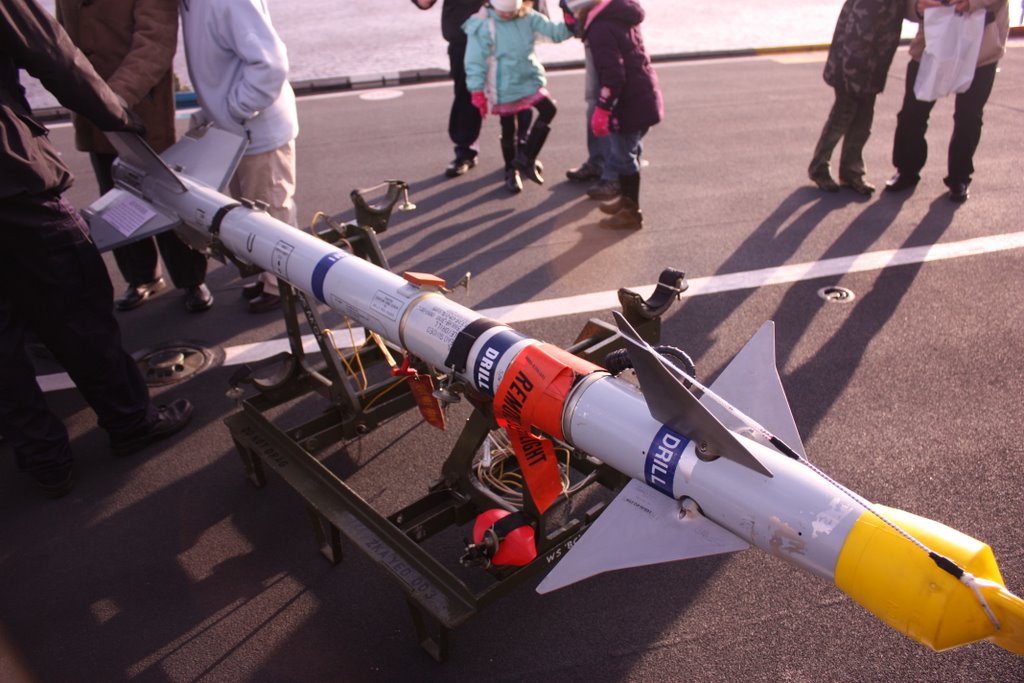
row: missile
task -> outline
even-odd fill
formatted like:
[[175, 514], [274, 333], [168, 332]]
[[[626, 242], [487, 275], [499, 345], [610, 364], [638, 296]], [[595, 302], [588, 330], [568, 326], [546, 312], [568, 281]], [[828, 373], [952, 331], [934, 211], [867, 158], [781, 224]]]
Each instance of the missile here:
[[394, 274], [275, 219], [252, 202], [236, 201], [221, 193], [245, 144], [227, 133], [209, 128], [190, 133], [160, 158], [134, 134], [108, 134], [120, 157], [113, 168], [116, 188], [83, 211], [99, 243], [109, 243], [172, 227], [193, 246], [226, 250], [236, 259], [265, 269], [434, 368], [443, 368], [491, 403], [497, 423], [507, 431], [533, 503], [542, 514], [564, 493], [553, 444], [564, 444], [590, 454], [631, 479], [565, 554], [536, 588], [545, 593], [603, 572], [756, 547], [836, 586], [890, 627], [937, 651], [985, 640], [1024, 656], [1024, 601], [1006, 588], [990, 546], [939, 523], [867, 500], [828, 477], [807, 458], [775, 365], [774, 327], [764, 324], [708, 388], [641, 339], [622, 316], [615, 315], [637, 383], [484, 316], [447, 298], [432, 279]]

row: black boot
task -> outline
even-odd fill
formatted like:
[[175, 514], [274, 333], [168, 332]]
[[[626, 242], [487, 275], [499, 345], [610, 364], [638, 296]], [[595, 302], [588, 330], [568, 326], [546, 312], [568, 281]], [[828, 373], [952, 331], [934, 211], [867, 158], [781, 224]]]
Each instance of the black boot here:
[[515, 168], [507, 168], [505, 171], [505, 188], [511, 193], [515, 194], [519, 193], [523, 190], [523, 186], [519, 171]]
[[516, 156], [517, 147], [521, 148], [523, 145], [517, 145], [516, 138], [507, 138], [503, 136], [500, 140], [503, 158], [505, 163], [505, 188], [510, 192], [515, 194], [521, 192], [523, 188], [522, 182], [519, 173], [514, 164]]
[[521, 145], [518, 149], [514, 163], [522, 176], [538, 184], [543, 184], [544, 180], [542, 176], [543, 165], [536, 159], [548, 136], [550, 129], [547, 123], [542, 120], [538, 120], [531, 129], [525, 145]]

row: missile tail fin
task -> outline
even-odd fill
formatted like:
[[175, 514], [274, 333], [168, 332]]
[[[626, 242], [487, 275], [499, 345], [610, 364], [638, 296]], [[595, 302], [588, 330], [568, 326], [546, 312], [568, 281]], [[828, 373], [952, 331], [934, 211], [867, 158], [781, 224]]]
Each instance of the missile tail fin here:
[[223, 192], [226, 188], [240, 161], [247, 146], [246, 141], [238, 135], [210, 126], [206, 126], [188, 131], [175, 145], [165, 151], [161, 156], [164, 162], [197, 181]]
[[546, 593], [601, 573], [632, 567], [637, 567], [742, 550], [748, 547], [748, 543], [694, 511], [681, 514], [680, 502], [632, 479], [606, 509], [537, 587], [537, 592]]
[[124, 190], [115, 188], [105, 194], [88, 207], [82, 210], [82, 214], [89, 226], [91, 239], [101, 252], [155, 235], [177, 226], [180, 222], [177, 216], [162, 211]]
[[[767, 320], [709, 387], [718, 395], [766, 428], [802, 456], [807, 457], [776, 367], [774, 323]], [[737, 431], [742, 431], [741, 426], [727, 411], [705, 397], [702, 402], [725, 425]]]

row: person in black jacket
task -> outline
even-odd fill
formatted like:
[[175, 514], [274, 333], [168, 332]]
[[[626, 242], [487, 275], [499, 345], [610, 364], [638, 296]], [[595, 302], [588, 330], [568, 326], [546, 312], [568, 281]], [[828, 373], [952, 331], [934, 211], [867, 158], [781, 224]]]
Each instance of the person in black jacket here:
[[640, 29], [645, 13], [637, 0], [568, 0], [567, 5], [582, 25], [582, 38], [590, 48], [599, 84], [598, 99], [591, 120], [591, 127], [596, 137], [608, 136], [606, 165], [618, 173], [621, 195], [618, 200], [600, 207], [609, 216], [600, 222], [601, 227], [617, 229], [638, 229], [642, 227], [643, 217], [639, 207], [640, 165], [644, 137], [650, 128], [662, 120], [664, 113], [663, 99], [657, 77], [645, 48]]
[[[445, 176], [450, 177], [461, 176], [476, 165], [478, 152], [477, 143], [481, 128], [481, 114], [472, 101], [466, 83], [464, 60], [468, 38], [461, 28], [466, 20], [481, 8], [484, 0], [443, 0], [441, 21], [443, 38], [448, 42], [448, 53], [450, 64], [450, 74], [454, 84], [454, 97], [450, 113], [448, 129], [450, 138], [455, 146], [455, 159], [445, 168]], [[413, 4], [423, 10], [430, 9], [438, 0], [412, 0]]]
[[122, 100], [106, 85], [56, 21], [33, 0], [0, 0], [0, 434], [13, 450], [20, 470], [27, 471], [41, 490], [52, 498], [68, 494], [75, 483], [67, 429], [48, 408], [26, 349], [26, 333], [33, 333], [63, 366], [96, 413], [99, 425], [108, 432], [114, 455], [127, 455], [181, 429], [191, 417], [192, 405], [183, 398], [159, 409], [151, 404], [145, 382], [133, 359], [122, 347], [120, 331], [113, 313], [113, 289], [106, 268], [79, 214], [61, 196], [72, 183], [72, 174], [47, 136], [47, 129], [33, 118], [18, 76], [21, 68], [35, 77], [65, 106], [89, 118], [104, 131], [143, 132]]

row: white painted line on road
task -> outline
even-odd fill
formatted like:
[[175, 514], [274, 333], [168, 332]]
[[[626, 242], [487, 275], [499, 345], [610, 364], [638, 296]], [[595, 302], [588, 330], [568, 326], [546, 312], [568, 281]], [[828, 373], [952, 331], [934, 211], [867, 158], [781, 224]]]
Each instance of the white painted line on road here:
[[[682, 296], [691, 297], [797, 282], [906, 265], [979, 255], [1024, 248], [1024, 231], [945, 243], [871, 252], [857, 255], [727, 274], [714, 275], [689, 279], [689, 288]], [[479, 310], [479, 314], [507, 324], [618, 308], [617, 289]], [[225, 348], [224, 365], [234, 365], [263, 359], [288, 349], [287, 339], [280, 339]], [[74, 387], [65, 373], [37, 376], [40, 387], [46, 392]], [[351, 339], [357, 346], [364, 340], [360, 329], [351, 338], [348, 329], [338, 329], [334, 334], [339, 345]], [[304, 349], [312, 354], [317, 348], [313, 337], [308, 335], [303, 338]], [[657, 285], [651, 284], [629, 288], [646, 297]]]
[[[1024, 248], [1024, 231], [955, 242], [872, 252], [846, 257], [689, 279], [689, 288], [682, 296], [691, 297], [789, 283], [851, 273], [885, 269], [889, 267], [983, 254]], [[618, 308], [617, 289], [602, 292], [526, 303], [478, 311], [482, 314], [508, 324], [545, 318]], [[629, 288], [647, 297], [654, 290], [655, 284]]]

